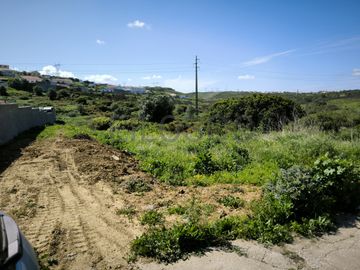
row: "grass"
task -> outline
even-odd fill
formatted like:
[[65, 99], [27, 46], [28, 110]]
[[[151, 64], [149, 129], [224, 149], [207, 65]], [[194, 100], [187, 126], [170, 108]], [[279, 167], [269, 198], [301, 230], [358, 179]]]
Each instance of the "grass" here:
[[231, 195], [227, 195], [219, 199], [218, 200], [219, 203], [227, 207], [234, 208], [234, 209], [241, 208], [245, 205], [245, 201], [242, 199], [238, 197], [235, 197]]
[[135, 207], [130, 205], [131, 206], [127, 206], [117, 210], [116, 213], [118, 215], [123, 215], [127, 217], [128, 217], [129, 220], [133, 220], [132, 219], [135, 215], [137, 212], [136, 213], [136, 209]]
[[164, 222], [164, 218], [163, 214], [155, 210], [150, 210], [146, 212], [145, 212], [141, 218], [140, 221], [141, 224], [144, 225], [154, 226], [163, 224]]

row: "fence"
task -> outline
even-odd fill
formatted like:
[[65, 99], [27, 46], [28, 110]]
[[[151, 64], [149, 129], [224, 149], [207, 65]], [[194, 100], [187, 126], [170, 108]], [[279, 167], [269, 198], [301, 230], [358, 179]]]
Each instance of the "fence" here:
[[43, 126], [47, 124], [52, 124], [56, 121], [56, 116], [55, 111], [51, 108], [42, 108], [20, 107], [15, 104], [0, 104], [0, 145], [1, 145], [9, 141], [22, 132], [34, 127]]

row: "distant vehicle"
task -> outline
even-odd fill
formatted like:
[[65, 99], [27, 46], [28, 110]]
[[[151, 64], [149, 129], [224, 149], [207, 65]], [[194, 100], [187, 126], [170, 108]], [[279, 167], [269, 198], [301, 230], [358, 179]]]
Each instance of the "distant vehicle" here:
[[37, 258], [35, 253], [32, 247], [23, 234], [22, 234], [14, 220], [11, 217], [0, 211], [0, 270], [39, 270], [39, 266], [37, 262]]

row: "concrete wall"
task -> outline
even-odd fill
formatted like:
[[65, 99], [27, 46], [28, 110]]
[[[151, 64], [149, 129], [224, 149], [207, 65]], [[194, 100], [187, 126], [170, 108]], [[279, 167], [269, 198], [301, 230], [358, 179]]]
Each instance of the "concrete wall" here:
[[1, 145], [9, 141], [22, 132], [34, 127], [43, 126], [47, 124], [52, 124], [56, 121], [56, 116], [54, 111], [49, 112], [42, 110], [38, 108], [24, 107], [19, 107], [15, 104], [0, 104], [0, 145]]

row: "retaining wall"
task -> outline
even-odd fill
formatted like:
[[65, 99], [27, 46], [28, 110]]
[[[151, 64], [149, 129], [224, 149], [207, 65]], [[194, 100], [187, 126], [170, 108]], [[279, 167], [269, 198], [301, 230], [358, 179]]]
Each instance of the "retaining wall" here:
[[54, 111], [46, 111], [39, 108], [23, 107], [19, 107], [15, 104], [0, 104], [0, 145], [1, 145], [9, 141], [22, 132], [34, 127], [43, 126], [47, 124], [53, 124], [56, 119], [56, 115]]

